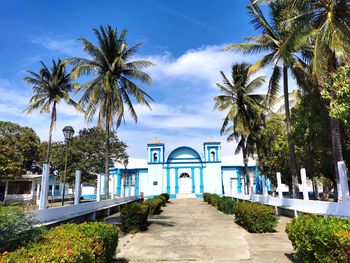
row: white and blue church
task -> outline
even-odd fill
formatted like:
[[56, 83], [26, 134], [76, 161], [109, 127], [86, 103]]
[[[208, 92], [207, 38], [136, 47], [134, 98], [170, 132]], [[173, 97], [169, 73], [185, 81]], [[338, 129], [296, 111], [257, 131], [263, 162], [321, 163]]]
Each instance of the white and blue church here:
[[[147, 145], [147, 159], [142, 160], [138, 159], [130, 159], [126, 168], [123, 164], [115, 163], [110, 172], [110, 191], [112, 195], [123, 196], [142, 195], [147, 198], [163, 193], [168, 193], [173, 198], [183, 197], [187, 196], [200, 198], [204, 192], [216, 193], [220, 195], [229, 194], [241, 193], [247, 180], [241, 160], [241, 156], [232, 156], [223, 160], [221, 153], [221, 143], [217, 141], [212, 141], [204, 142], [202, 152], [200, 152], [188, 146], [180, 146], [166, 153], [166, 148], [164, 144], [157, 140]], [[262, 192], [261, 179], [258, 174], [258, 170], [253, 160], [250, 160], [248, 167], [249, 172], [248, 176], [253, 175], [255, 187], [254, 188], [257, 193]], [[104, 177], [100, 185], [104, 186]], [[267, 182], [268, 190], [271, 188]], [[104, 188], [100, 193], [104, 193]]]

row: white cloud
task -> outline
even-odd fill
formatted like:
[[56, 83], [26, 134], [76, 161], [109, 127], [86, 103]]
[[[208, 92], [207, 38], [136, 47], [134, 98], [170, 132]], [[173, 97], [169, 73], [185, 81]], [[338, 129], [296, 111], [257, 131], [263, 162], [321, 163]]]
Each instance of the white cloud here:
[[82, 53], [82, 44], [77, 41], [78, 40], [72, 39], [67, 39], [48, 37], [42, 37], [38, 38], [34, 38], [32, 41], [33, 43], [41, 45], [47, 49], [51, 51], [60, 52], [60, 53], [72, 56], [80, 56]]

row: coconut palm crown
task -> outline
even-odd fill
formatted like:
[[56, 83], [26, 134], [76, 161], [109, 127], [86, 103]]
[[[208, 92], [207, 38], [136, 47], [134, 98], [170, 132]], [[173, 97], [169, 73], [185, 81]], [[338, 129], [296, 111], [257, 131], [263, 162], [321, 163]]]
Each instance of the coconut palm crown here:
[[[143, 84], [150, 85], [152, 81], [150, 76], [142, 70], [152, 65], [151, 61], [139, 60], [131, 61], [132, 56], [136, 53], [141, 44], [137, 44], [129, 48], [125, 38], [127, 33], [126, 29], [120, 32], [110, 26], [105, 27], [102, 26], [98, 29], [93, 29], [95, 35], [97, 39], [97, 46], [84, 38], [79, 39], [82, 43], [85, 51], [89, 58], [71, 58], [66, 60], [73, 65], [72, 76], [79, 77], [85, 75], [92, 76], [91, 80], [81, 86], [80, 90], [82, 94], [80, 101], [81, 106], [85, 109], [86, 118], [89, 122], [98, 113], [98, 125], [107, 131], [105, 170], [106, 180], [106, 189], [109, 189], [109, 165], [110, 161], [109, 144], [109, 134], [115, 123], [117, 129], [124, 119], [126, 106], [133, 120], [137, 122], [138, 118], [133, 104], [135, 100], [138, 103], [143, 104], [151, 108], [148, 101], [153, 99], [133, 81], [136, 81]], [[108, 194], [106, 190], [105, 199]]]
[[42, 62], [40, 62], [42, 67], [37, 74], [30, 70], [27, 71], [30, 76], [25, 77], [24, 80], [33, 86], [33, 92], [36, 94], [31, 97], [28, 107], [23, 111], [29, 114], [36, 110], [40, 110], [40, 113], [51, 113], [51, 122], [49, 132], [48, 148], [45, 159], [45, 163], [49, 164], [50, 158], [51, 144], [53, 128], [55, 127], [57, 116], [57, 105], [63, 100], [67, 103], [74, 106], [79, 110], [82, 110], [77, 103], [70, 98], [69, 93], [78, 86], [74, 82], [73, 84], [71, 74], [66, 72], [65, 67], [66, 63], [58, 59], [57, 62], [53, 60], [51, 69]]

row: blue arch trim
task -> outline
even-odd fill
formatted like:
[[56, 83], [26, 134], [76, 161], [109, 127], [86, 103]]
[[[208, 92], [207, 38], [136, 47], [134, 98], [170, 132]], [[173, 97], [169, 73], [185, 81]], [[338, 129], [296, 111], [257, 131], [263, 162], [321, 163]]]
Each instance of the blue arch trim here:
[[194, 175], [195, 175], [193, 166], [191, 169], [192, 186], [192, 193], [195, 193], [195, 180]]
[[202, 158], [200, 154], [194, 149], [190, 147], [186, 146], [183, 146], [179, 147], [173, 150], [169, 155], [167, 159], [167, 163], [170, 163], [172, 159], [173, 160], [177, 158], [173, 158], [173, 157], [177, 151], [181, 150], [182, 149], [191, 150], [189, 151], [193, 152], [195, 157], [193, 157], [197, 159], [201, 162], [202, 162]]

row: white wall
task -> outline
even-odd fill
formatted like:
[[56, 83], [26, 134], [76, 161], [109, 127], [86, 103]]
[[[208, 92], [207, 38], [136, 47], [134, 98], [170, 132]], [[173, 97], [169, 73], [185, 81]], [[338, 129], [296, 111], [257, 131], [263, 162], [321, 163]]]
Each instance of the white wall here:
[[219, 163], [207, 163], [203, 173], [204, 191], [205, 192], [215, 193], [218, 194], [222, 194], [221, 174], [221, 164]]

